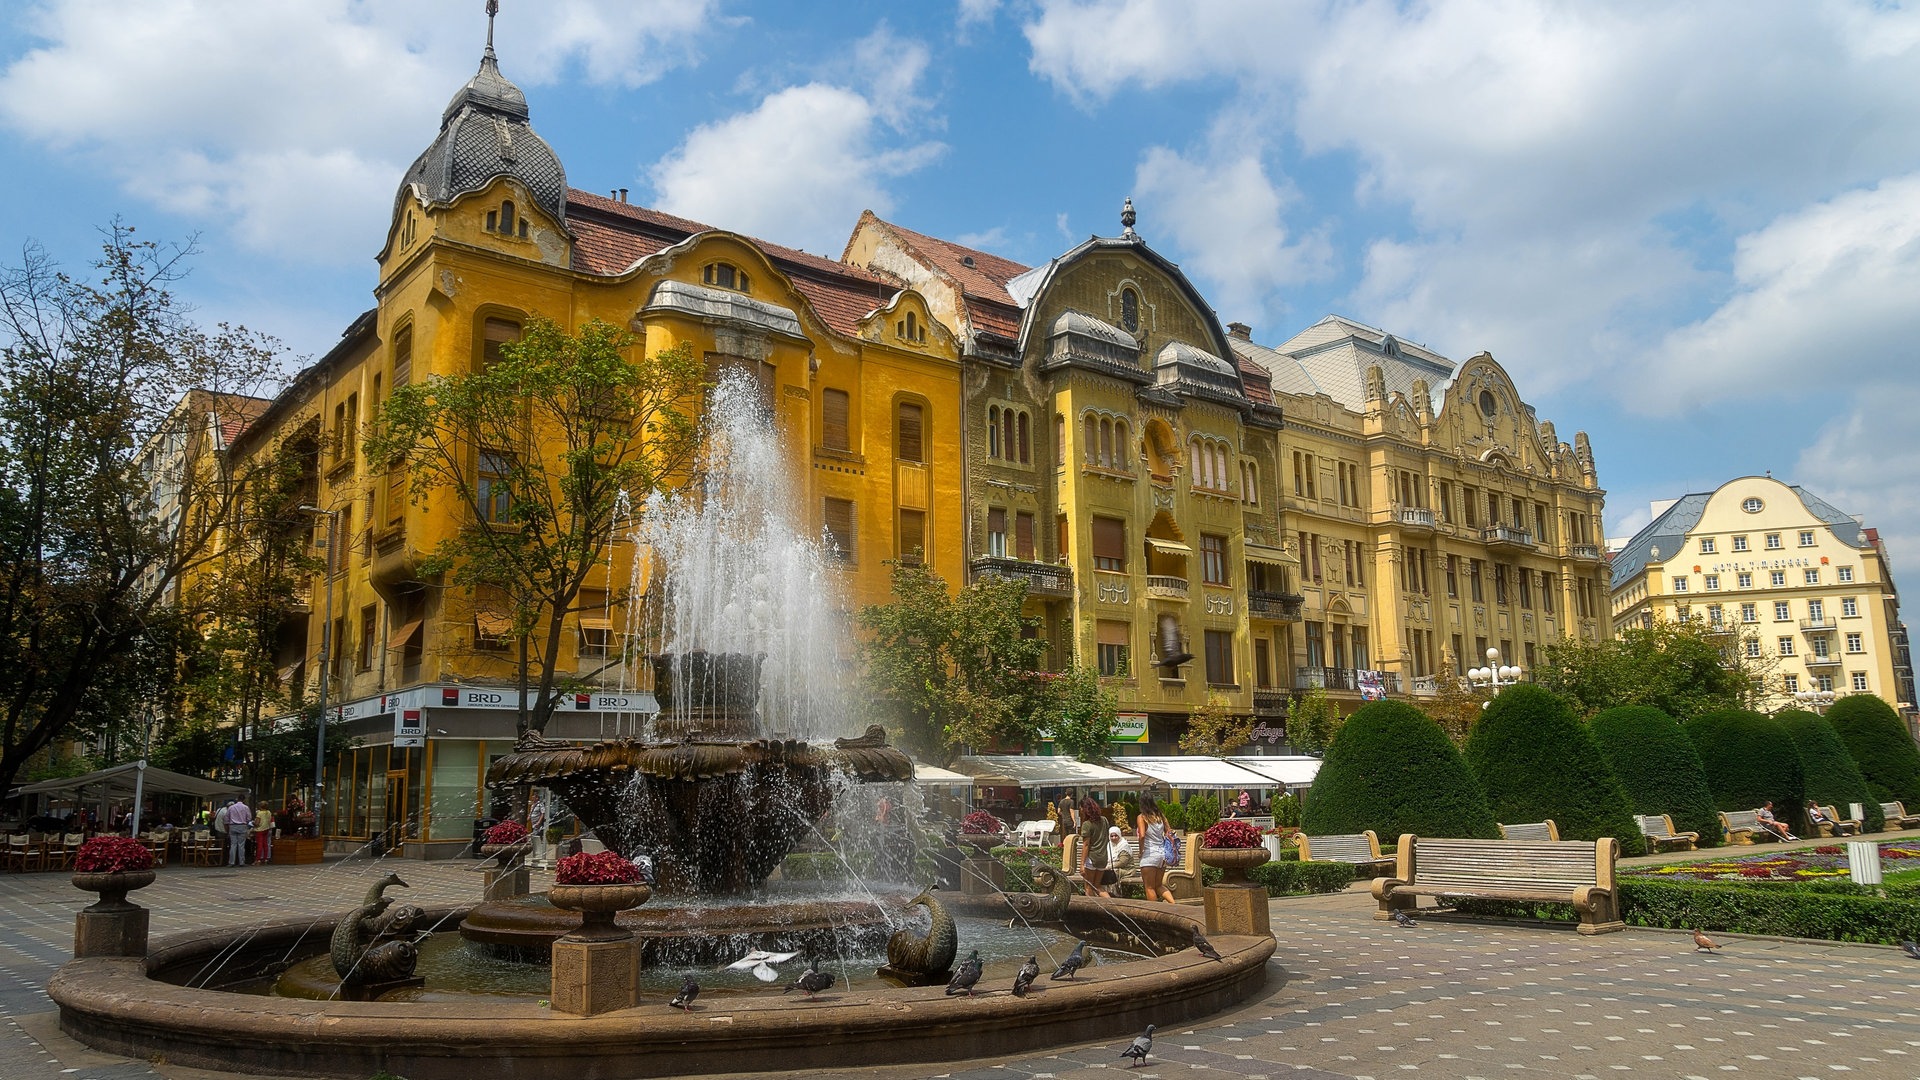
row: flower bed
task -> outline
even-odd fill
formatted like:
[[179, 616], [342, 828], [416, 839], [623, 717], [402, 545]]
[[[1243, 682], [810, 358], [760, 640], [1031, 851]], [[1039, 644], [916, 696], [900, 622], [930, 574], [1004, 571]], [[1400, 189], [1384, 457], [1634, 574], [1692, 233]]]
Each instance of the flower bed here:
[[[1822, 845], [1814, 848], [1773, 852], [1748, 856], [1676, 863], [1623, 871], [1623, 877], [1644, 877], [1658, 880], [1758, 882], [1762, 881], [1801, 882], [1847, 877], [1849, 872], [1844, 847], [1840, 845]], [[1899, 863], [1904, 860], [1920, 860], [1920, 845], [1908, 843], [1882, 843], [1879, 850], [1883, 863]]]

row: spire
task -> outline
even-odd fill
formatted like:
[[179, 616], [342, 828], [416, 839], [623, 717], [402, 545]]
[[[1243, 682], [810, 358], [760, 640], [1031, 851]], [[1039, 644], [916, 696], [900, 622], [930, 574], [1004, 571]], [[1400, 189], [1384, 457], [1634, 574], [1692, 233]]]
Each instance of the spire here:
[[487, 0], [485, 10], [487, 17], [487, 33], [485, 51], [485, 55], [491, 58], [494, 54], [493, 42], [494, 34], [494, 21], [499, 11], [499, 0]]
[[1139, 238], [1133, 227], [1137, 218], [1130, 196], [1125, 199], [1120, 217], [1123, 228], [1122, 238], [1130, 240], [1138, 240]]

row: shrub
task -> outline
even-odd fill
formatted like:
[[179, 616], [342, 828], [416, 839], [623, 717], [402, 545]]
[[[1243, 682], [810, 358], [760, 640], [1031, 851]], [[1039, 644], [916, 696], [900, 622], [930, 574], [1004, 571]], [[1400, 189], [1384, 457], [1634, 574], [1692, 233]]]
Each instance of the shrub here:
[[1634, 925], [1890, 944], [1920, 937], [1920, 900], [1877, 897], [1855, 887], [1796, 885], [1757, 885], [1647, 880], [1629, 877], [1620, 884], [1624, 922]]
[[1351, 864], [1319, 861], [1273, 861], [1248, 870], [1248, 880], [1265, 886], [1270, 896], [1297, 894], [1338, 892], [1348, 887], [1354, 879], [1355, 869]]
[[1827, 711], [1826, 718], [1846, 746], [1860, 770], [1875, 801], [1902, 801], [1913, 812], [1920, 812], [1920, 750], [1896, 713], [1883, 700], [1870, 695], [1856, 694], [1841, 698]]
[[1701, 846], [1716, 846], [1723, 840], [1723, 832], [1700, 756], [1677, 720], [1652, 706], [1625, 706], [1605, 710], [1590, 720], [1588, 731], [1618, 779], [1635, 813], [1671, 815], [1676, 830], [1699, 832]]
[[97, 836], [83, 842], [76, 852], [73, 866], [77, 873], [111, 873], [146, 870], [153, 868], [154, 860], [150, 851], [140, 842], [127, 837]]
[[1238, 819], [1218, 821], [1206, 830], [1202, 838], [1202, 846], [1206, 848], [1225, 849], [1242, 849], [1260, 847], [1262, 842], [1260, 830], [1249, 822]]
[[1777, 817], [1796, 833], [1804, 832], [1804, 776], [1797, 748], [1785, 729], [1771, 718], [1746, 710], [1720, 710], [1693, 717], [1684, 726], [1700, 757], [1716, 806], [1722, 811], [1753, 810], [1772, 800]]
[[1159, 805], [1170, 829], [1181, 831], [1187, 831], [1187, 824], [1188, 818], [1186, 805], [1171, 801], [1164, 801]]
[[1807, 799], [1824, 805], [1833, 805], [1842, 817], [1847, 816], [1851, 802], [1862, 802], [1865, 815], [1863, 831], [1876, 833], [1885, 827], [1885, 819], [1877, 800], [1873, 799], [1859, 767], [1832, 726], [1816, 714], [1801, 710], [1787, 710], [1773, 716], [1794, 742], [1802, 762]]
[[607, 851], [570, 855], [560, 860], [556, 868], [556, 883], [563, 885], [614, 885], [637, 884], [643, 879], [640, 871], [631, 861], [614, 851]]
[[1494, 698], [1467, 740], [1465, 759], [1479, 781], [1497, 821], [1518, 823], [1553, 819], [1563, 840], [1596, 840], [1606, 835], [1619, 839], [1624, 854], [1638, 853], [1645, 846], [1625, 793], [1587, 731], [1563, 700], [1539, 686], [1521, 684], [1502, 691]]
[[1004, 846], [991, 849], [990, 856], [1004, 867], [1005, 874], [1003, 887], [1006, 892], [1035, 892], [1033, 865], [1043, 860], [1058, 869], [1059, 848], [1027, 848]]
[[849, 871], [842, 859], [832, 852], [793, 852], [787, 855], [781, 865], [781, 879], [792, 881], [840, 881], [849, 877]]
[[1457, 749], [1434, 721], [1419, 710], [1402, 702], [1380, 701], [1363, 706], [1348, 719], [1324, 761], [1303, 808], [1302, 827], [1309, 835], [1351, 834], [1373, 829], [1383, 838], [1396, 838], [1403, 833], [1452, 838], [1498, 838], [1499, 832], [1482, 790]]
[[1215, 797], [1207, 795], [1200, 795], [1188, 800], [1186, 804], [1186, 827], [1188, 832], [1203, 832], [1220, 819], [1219, 803]]
[[1271, 807], [1271, 813], [1275, 826], [1299, 828], [1301, 811], [1299, 801], [1293, 794], [1287, 794], [1273, 800]]

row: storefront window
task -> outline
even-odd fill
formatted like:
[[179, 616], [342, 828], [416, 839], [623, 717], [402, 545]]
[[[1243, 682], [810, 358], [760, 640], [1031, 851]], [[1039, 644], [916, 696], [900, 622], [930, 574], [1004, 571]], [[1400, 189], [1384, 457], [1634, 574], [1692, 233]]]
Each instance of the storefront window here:
[[432, 767], [428, 840], [467, 839], [471, 834], [472, 820], [482, 816], [476, 803], [479, 790], [480, 743], [467, 741], [436, 740], [432, 744]]

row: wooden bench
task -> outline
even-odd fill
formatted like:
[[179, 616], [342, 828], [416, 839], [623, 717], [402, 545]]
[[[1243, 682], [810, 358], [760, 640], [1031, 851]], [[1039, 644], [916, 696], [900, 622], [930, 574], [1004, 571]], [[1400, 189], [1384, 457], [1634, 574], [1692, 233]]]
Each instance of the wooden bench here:
[[1809, 823], [1817, 837], [1834, 837], [1850, 835], [1860, 835], [1863, 828], [1863, 822], [1859, 820], [1842, 818], [1834, 805], [1825, 805], [1818, 808], [1829, 820], [1831, 824], [1815, 824], [1810, 819]]
[[1560, 842], [1560, 838], [1556, 824], [1551, 818], [1538, 823], [1500, 824], [1503, 839], [1514, 840]]
[[1413, 911], [1418, 895], [1570, 903], [1580, 915], [1579, 933], [1592, 935], [1625, 929], [1620, 917], [1614, 872], [1619, 844], [1615, 838], [1570, 842], [1420, 838], [1408, 833], [1399, 838], [1394, 877], [1375, 879], [1370, 889], [1379, 905], [1375, 920], [1391, 920], [1395, 911]]
[[1724, 812], [1719, 814], [1729, 844], [1748, 845], [1756, 843], [1761, 840], [1778, 841], [1781, 837], [1761, 824], [1758, 817], [1758, 810]]
[[1676, 832], [1670, 814], [1635, 815], [1639, 829], [1656, 850], [1694, 850], [1700, 838], [1698, 832]]
[[1359, 834], [1345, 834], [1311, 837], [1305, 833], [1296, 834], [1295, 841], [1302, 861], [1326, 861], [1347, 863], [1367, 868], [1373, 872], [1383, 872], [1393, 865], [1394, 858], [1382, 855], [1375, 830], [1368, 830]]
[[1920, 826], [1920, 815], [1911, 815], [1905, 811], [1903, 802], [1899, 801], [1880, 803], [1888, 828], [1912, 829]]

